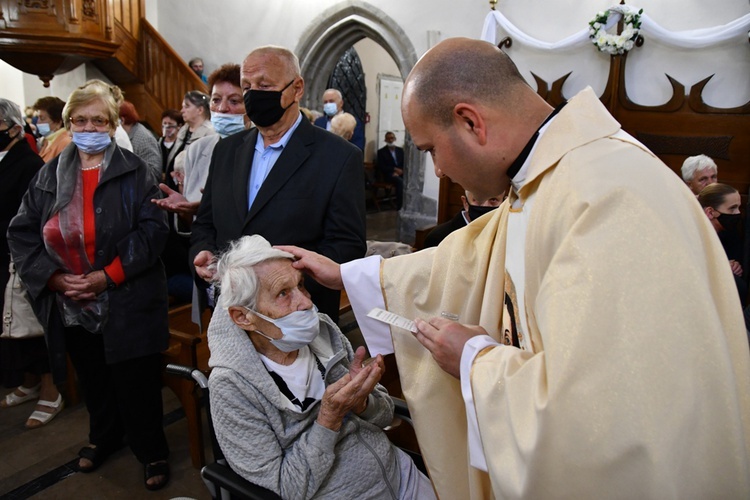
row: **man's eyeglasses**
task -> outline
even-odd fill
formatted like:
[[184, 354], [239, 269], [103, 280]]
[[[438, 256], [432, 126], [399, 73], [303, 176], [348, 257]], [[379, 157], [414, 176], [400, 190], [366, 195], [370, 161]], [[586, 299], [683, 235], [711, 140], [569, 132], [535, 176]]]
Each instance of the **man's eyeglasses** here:
[[110, 123], [109, 119], [102, 117], [98, 117], [88, 118], [79, 116], [77, 117], [71, 117], [69, 122], [73, 125], [77, 127], [84, 127], [89, 122], [96, 127], [102, 127], [106, 126]]
[[163, 125], [162, 128], [165, 129], [174, 129], [178, 127], [175, 125]]

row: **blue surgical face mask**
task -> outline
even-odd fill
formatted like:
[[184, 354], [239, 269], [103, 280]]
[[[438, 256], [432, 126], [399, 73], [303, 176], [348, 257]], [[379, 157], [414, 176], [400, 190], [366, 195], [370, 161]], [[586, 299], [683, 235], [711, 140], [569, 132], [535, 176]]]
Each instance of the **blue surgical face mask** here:
[[336, 103], [331, 102], [329, 103], [325, 103], [323, 107], [324, 112], [327, 116], [331, 117], [335, 115], [338, 111], [338, 107]]
[[245, 129], [244, 118], [244, 114], [230, 114], [215, 112], [211, 112], [211, 121], [216, 132], [223, 137], [234, 134]]
[[47, 123], [38, 123], [36, 124], [37, 130], [41, 136], [45, 136], [45, 137], [51, 133], [50, 125]]
[[101, 152], [109, 146], [112, 140], [108, 132], [72, 132], [72, 141], [79, 149], [85, 153], [90, 154]]
[[320, 329], [320, 321], [317, 308], [314, 304], [311, 309], [296, 311], [280, 318], [273, 319], [261, 314], [256, 311], [251, 311], [257, 316], [277, 326], [282, 332], [282, 339], [273, 339], [259, 330], [255, 330], [255, 332], [268, 339], [275, 347], [284, 352], [293, 352], [309, 344], [318, 336]]

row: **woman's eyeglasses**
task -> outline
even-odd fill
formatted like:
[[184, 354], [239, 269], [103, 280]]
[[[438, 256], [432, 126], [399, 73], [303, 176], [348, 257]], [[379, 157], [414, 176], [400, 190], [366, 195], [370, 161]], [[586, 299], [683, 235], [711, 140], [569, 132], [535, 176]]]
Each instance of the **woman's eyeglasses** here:
[[102, 117], [98, 117], [88, 118], [79, 116], [77, 117], [71, 117], [69, 122], [77, 127], [85, 127], [89, 122], [96, 127], [102, 127], [106, 126], [110, 123], [109, 119]]

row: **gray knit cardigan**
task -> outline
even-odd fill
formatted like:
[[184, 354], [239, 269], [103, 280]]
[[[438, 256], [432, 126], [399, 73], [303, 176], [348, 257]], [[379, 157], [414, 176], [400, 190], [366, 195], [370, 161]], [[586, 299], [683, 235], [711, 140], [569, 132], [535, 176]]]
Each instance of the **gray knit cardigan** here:
[[[370, 395], [366, 411], [360, 417], [350, 412], [339, 431], [334, 432], [315, 423], [321, 402], [314, 403], [303, 414], [293, 411], [267, 371], [246, 332], [234, 324], [226, 310], [216, 308], [208, 330], [211, 373], [209, 381], [211, 412], [219, 444], [233, 470], [248, 480], [278, 493], [284, 499], [308, 499], [315, 498], [338, 499], [396, 499], [400, 484], [398, 457], [395, 449], [382, 430], [393, 419], [393, 405], [384, 388], [379, 384]], [[329, 385], [348, 373], [353, 352], [350, 344], [334, 323], [324, 314], [320, 314], [320, 334], [309, 346], [319, 358], [327, 359], [324, 384]]]

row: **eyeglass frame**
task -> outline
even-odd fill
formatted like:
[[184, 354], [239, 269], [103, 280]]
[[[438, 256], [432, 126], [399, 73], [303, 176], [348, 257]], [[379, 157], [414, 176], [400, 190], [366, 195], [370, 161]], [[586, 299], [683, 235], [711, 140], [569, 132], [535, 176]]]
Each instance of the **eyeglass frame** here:
[[[80, 116], [76, 117], [69, 117], [69, 123], [73, 126], [80, 128], [84, 128], [89, 122], [96, 128], [100, 128], [107, 127], [111, 122], [108, 118], [102, 117], [85, 118]], [[104, 123], [100, 125], [96, 124], [94, 120], [104, 120]], [[75, 122], [79, 120], [86, 120], [80, 123]]]

